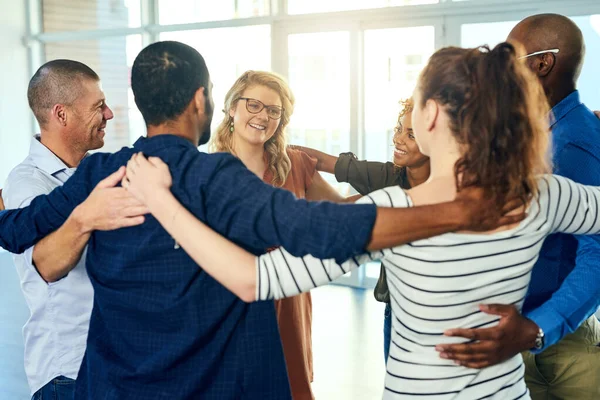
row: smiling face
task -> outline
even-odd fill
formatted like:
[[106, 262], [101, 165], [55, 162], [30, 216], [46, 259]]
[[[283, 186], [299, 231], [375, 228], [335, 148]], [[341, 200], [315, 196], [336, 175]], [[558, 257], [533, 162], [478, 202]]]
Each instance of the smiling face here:
[[[268, 107], [282, 107], [282, 102], [279, 94], [275, 91], [265, 86], [258, 85], [247, 88], [243, 93], [241, 97], [230, 111], [229, 115], [233, 118], [234, 132], [234, 140], [240, 140], [252, 145], [263, 145], [274, 136], [282, 120], [269, 117]], [[252, 100], [260, 101], [261, 105]], [[261, 111], [255, 112], [263, 106]]]
[[113, 113], [106, 103], [106, 100], [99, 81], [88, 79], [81, 81], [82, 89], [81, 94], [72, 106], [69, 107], [74, 118], [68, 122], [70, 140], [80, 148], [84, 152], [95, 149], [99, 149], [104, 145], [105, 129], [108, 121], [114, 117]]
[[395, 146], [393, 161], [397, 166], [406, 167], [417, 167], [428, 161], [428, 157], [421, 153], [417, 144], [412, 127], [412, 112], [406, 112], [399, 120], [394, 132], [395, 132], [393, 140], [394, 148]]

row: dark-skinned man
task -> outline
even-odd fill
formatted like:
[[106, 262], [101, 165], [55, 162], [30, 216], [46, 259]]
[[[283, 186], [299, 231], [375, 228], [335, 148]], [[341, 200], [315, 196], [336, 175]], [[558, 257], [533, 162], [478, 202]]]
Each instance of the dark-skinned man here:
[[[501, 316], [499, 324], [494, 328], [473, 330], [457, 329], [445, 334], [473, 339], [471, 343], [437, 347], [442, 357], [453, 359], [466, 366], [478, 368], [497, 363], [519, 352], [523, 352], [526, 368], [526, 381], [533, 399], [600, 399], [600, 324], [594, 314], [600, 304], [600, 282], [598, 278], [600, 255], [600, 239], [596, 237], [578, 237], [558, 233], [547, 238], [532, 273], [532, 278], [521, 316], [512, 305], [482, 305], [482, 311]], [[582, 33], [569, 18], [555, 14], [542, 14], [529, 17], [519, 23], [509, 34], [508, 41], [522, 44], [526, 52], [521, 58], [536, 75], [543, 87], [552, 110], [551, 115], [554, 172], [583, 184], [600, 186], [600, 121], [580, 100], [576, 85], [581, 70], [585, 49]]]

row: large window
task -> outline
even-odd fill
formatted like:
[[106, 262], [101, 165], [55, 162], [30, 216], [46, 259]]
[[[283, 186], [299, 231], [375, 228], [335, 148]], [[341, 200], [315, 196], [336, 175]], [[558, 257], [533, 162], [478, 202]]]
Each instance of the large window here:
[[419, 27], [367, 30], [364, 35], [364, 103], [365, 117], [364, 154], [366, 159], [373, 160], [387, 161], [392, 158], [393, 150], [392, 144], [393, 130], [396, 124], [399, 110], [399, 101], [410, 97], [416, 84], [420, 72], [435, 49], [435, 29], [431, 26]]
[[221, 0], [217, 1], [211, 0], [158, 0], [158, 8], [159, 22], [162, 24], [176, 24], [226, 20], [238, 18], [244, 18], [266, 16], [270, 14], [270, 0]]
[[248, 70], [271, 70], [271, 47], [263, 44], [270, 43], [271, 37], [270, 25], [258, 25], [254, 26], [208, 29], [188, 31], [165, 32], [160, 35], [160, 40], [176, 40], [192, 46], [201, 53], [207, 64], [213, 85], [213, 97], [215, 105], [215, 111], [212, 126], [214, 130], [222, 120], [224, 116], [222, 112], [226, 93], [241, 74]]
[[43, 30], [47, 32], [80, 31], [98, 29], [107, 29], [137, 27], [141, 26], [141, 8], [139, 0], [112, 0], [108, 1], [92, 0], [41, 0]]
[[439, 3], [439, 0], [371, 0], [367, 1], [363, 0], [331, 0], [327, 1], [321, 0], [288, 0], [288, 14], [301, 14], [339, 11], [358, 10], [372, 8], [381, 8], [395, 6], [401, 6], [418, 5]]
[[[421, 70], [434, 50], [448, 45], [477, 46], [484, 44], [493, 45], [503, 40], [517, 22], [528, 15], [547, 12], [570, 15], [583, 32], [587, 47], [584, 67], [578, 85], [583, 100], [591, 109], [600, 109], [600, 84], [597, 72], [600, 68], [600, 2], [586, 0], [393, 0], [26, 0], [29, 6], [29, 32], [26, 42], [30, 45], [31, 75], [44, 61], [56, 58], [72, 58], [87, 63], [101, 76], [108, 103], [115, 111], [115, 119], [108, 124], [105, 151], [112, 151], [129, 144], [145, 132], [143, 121], [134, 103], [129, 83], [130, 69], [134, 58], [141, 48], [157, 40], [178, 40], [193, 46], [204, 56], [211, 74], [215, 104], [213, 130], [221, 120], [224, 96], [239, 75], [249, 69], [274, 71], [286, 77], [297, 100], [288, 132], [290, 142], [315, 148], [334, 155], [351, 150], [361, 158], [388, 162], [392, 156], [391, 139], [399, 108], [398, 101], [410, 96]], [[378, 273], [377, 263], [345, 277], [347, 283], [359, 286], [372, 285]], [[337, 183], [332, 175], [324, 174], [343, 194], [353, 193], [349, 185]], [[4, 177], [9, 171], [0, 171]]]

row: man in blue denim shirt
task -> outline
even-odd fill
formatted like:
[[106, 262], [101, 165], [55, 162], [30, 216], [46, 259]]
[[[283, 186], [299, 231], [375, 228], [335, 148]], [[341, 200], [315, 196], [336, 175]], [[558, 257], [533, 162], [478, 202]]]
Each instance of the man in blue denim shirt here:
[[[137, 56], [132, 69], [132, 87], [137, 105], [146, 121], [148, 137], [139, 139], [132, 148], [124, 148], [115, 154], [97, 153], [86, 158], [66, 183], [46, 196], [36, 197], [27, 208], [0, 212], [0, 245], [11, 252], [21, 252], [63, 224], [99, 181], [123, 166], [135, 152], [159, 157], [169, 165], [173, 178], [173, 194], [196, 216], [217, 231], [256, 254], [274, 246], [284, 246], [295, 255], [312, 254], [321, 258], [335, 258], [342, 261], [363, 250], [381, 248], [458, 229], [489, 229], [497, 223], [513, 223], [523, 216], [498, 218], [497, 211], [476, 196], [463, 194], [455, 202], [407, 209], [377, 209], [371, 205], [337, 205], [325, 202], [311, 203], [296, 199], [290, 192], [265, 184], [232, 155], [221, 153], [208, 155], [197, 151], [198, 144], [208, 141], [213, 108], [208, 71], [200, 54], [188, 46], [175, 42], [158, 42], [147, 47]], [[95, 294], [86, 351], [76, 385], [76, 399], [290, 399], [290, 390], [272, 301], [245, 304], [199, 268], [151, 215], [142, 226], [110, 231], [94, 231], [89, 240], [86, 264]]]
[[[452, 346], [440, 346], [443, 356], [455, 359], [471, 367], [481, 367], [498, 362], [521, 351], [532, 350], [524, 353], [526, 369], [526, 381], [533, 399], [572, 399], [583, 400], [600, 399], [600, 325], [594, 314], [600, 303], [600, 239], [596, 236], [574, 236], [556, 233], [546, 239], [532, 273], [532, 278], [523, 309], [524, 318], [518, 315], [512, 306], [492, 306], [484, 310], [503, 316], [498, 327], [482, 330], [455, 330], [452, 334], [478, 340], [477, 344]], [[508, 41], [523, 44], [527, 53], [521, 58], [539, 78], [552, 108], [551, 120], [554, 172], [583, 184], [600, 186], [600, 121], [580, 100], [576, 85], [585, 52], [582, 32], [569, 18], [554, 14], [543, 14], [525, 18], [510, 32]]]

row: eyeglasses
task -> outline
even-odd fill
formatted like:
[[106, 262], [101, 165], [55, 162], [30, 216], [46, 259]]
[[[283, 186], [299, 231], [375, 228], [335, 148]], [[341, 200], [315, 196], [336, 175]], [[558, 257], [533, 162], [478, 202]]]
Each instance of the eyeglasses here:
[[272, 105], [268, 106], [256, 99], [246, 98], [243, 97], [238, 100], [246, 100], [246, 107], [247, 111], [253, 114], [259, 114], [262, 110], [266, 108], [268, 117], [274, 120], [280, 119], [284, 110], [282, 107]]
[[538, 55], [547, 53], [551, 53], [555, 54], [559, 53], [559, 49], [550, 49], [548, 50], [544, 50], [531, 53], [524, 56], [518, 57], [518, 59], [522, 59]]

